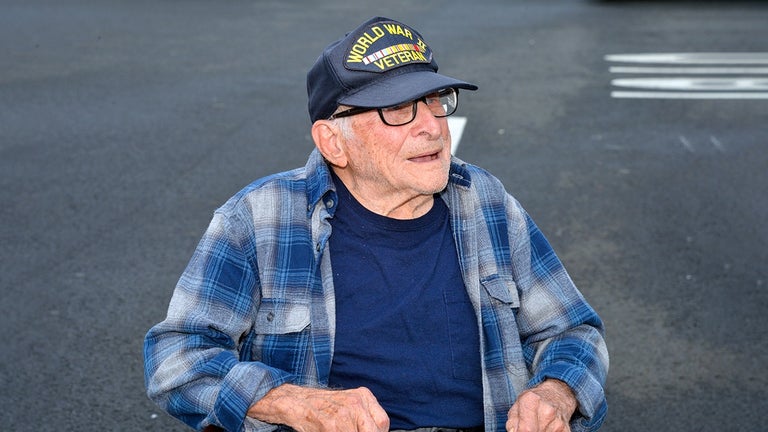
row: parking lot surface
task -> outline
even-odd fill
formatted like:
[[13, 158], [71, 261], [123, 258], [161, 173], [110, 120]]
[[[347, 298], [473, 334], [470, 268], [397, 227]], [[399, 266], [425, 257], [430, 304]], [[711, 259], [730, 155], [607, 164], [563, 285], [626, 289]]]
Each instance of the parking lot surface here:
[[145, 398], [141, 352], [145, 331], [163, 317], [174, 286], [215, 208], [241, 187], [264, 174], [303, 165], [311, 148], [304, 75], [323, 47], [370, 16], [383, 15], [403, 21], [424, 32], [444, 73], [479, 84], [480, 91], [462, 93], [457, 115], [466, 120], [456, 155], [497, 175], [537, 221], [588, 300], [605, 319], [611, 358], [605, 431], [764, 431], [768, 354], [768, 269], [768, 100], [765, 96], [768, 7], [765, 2], [515, 1], [466, 2], [226, 1], [153, 2], [8, 0], [0, 17], [0, 325], [6, 338], [0, 351], [0, 425], [11, 431], [187, 431]]

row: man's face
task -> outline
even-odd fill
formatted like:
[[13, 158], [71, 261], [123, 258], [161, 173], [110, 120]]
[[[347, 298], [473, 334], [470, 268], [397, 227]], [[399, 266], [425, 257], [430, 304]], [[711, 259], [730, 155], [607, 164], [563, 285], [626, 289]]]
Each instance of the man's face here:
[[378, 193], [384, 199], [392, 199], [405, 201], [425, 196], [430, 196], [444, 189], [447, 183], [450, 164], [451, 139], [447, 119], [435, 117], [423, 102], [418, 102], [416, 118], [410, 123], [400, 126], [389, 126], [384, 124], [375, 110], [350, 117], [351, 133], [346, 142], [350, 173], [358, 187], [362, 186], [369, 192]]

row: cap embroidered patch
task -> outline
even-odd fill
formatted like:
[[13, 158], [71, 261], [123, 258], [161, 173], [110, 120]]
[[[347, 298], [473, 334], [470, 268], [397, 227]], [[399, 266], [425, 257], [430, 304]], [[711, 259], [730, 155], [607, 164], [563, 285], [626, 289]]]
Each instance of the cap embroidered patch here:
[[432, 63], [432, 51], [415, 31], [397, 22], [384, 22], [380, 21], [362, 29], [357, 36], [352, 38], [352, 44], [345, 58], [345, 67], [350, 70], [382, 73], [401, 66], [417, 63]]

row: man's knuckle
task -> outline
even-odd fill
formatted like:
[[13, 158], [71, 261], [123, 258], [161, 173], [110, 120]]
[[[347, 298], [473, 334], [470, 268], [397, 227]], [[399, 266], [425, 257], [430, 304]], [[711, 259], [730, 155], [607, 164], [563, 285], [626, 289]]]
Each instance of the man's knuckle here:
[[554, 418], [556, 414], [557, 410], [552, 405], [546, 404], [542, 404], [540, 407], [540, 412], [548, 417]]

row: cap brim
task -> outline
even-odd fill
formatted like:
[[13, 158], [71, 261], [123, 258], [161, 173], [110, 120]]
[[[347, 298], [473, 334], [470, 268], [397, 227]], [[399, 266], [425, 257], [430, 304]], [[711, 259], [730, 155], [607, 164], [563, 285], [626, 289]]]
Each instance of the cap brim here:
[[446, 88], [459, 88], [469, 90], [478, 90], [477, 86], [473, 84], [442, 75], [432, 71], [416, 71], [393, 76], [379, 81], [362, 89], [356, 93], [345, 96], [338, 101], [339, 104], [356, 107], [375, 108], [392, 106], [413, 100], [438, 90]]

